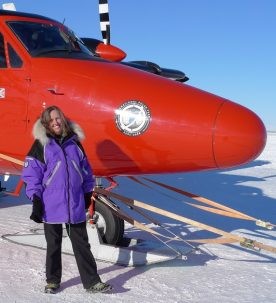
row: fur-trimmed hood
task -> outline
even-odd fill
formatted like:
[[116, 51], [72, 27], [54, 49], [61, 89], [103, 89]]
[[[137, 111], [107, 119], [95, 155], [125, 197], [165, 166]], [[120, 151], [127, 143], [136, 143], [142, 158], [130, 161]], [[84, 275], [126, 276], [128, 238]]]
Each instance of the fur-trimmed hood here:
[[[40, 119], [38, 119], [35, 123], [33, 127], [32, 133], [34, 138], [40, 141], [40, 143], [44, 146], [48, 143], [50, 139], [47, 135], [45, 127], [42, 124]], [[76, 123], [71, 121], [69, 121], [69, 125], [71, 129], [77, 136], [79, 141], [83, 141], [85, 138], [84, 132], [83, 131], [81, 127]]]

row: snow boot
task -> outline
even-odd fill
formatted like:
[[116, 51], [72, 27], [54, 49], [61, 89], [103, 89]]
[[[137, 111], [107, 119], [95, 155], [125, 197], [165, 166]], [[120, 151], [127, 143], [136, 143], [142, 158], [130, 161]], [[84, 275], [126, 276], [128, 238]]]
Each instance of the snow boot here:
[[55, 294], [59, 288], [60, 286], [60, 284], [58, 283], [48, 283], [45, 287], [45, 288], [44, 292], [50, 294]]
[[102, 293], [107, 292], [111, 290], [112, 290], [112, 286], [106, 283], [100, 282], [97, 283], [86, 289], [87, 292], [94, 293]]

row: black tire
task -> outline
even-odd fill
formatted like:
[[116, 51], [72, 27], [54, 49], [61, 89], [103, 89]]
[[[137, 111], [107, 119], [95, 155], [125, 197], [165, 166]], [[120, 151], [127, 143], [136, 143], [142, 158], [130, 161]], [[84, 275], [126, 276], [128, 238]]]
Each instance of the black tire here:
[[124, 221], [113, 213], [108, 206], [107, 206], [102, 202], [98, 199], [96, 199], [95, 208], [95, 212], [98, 222], [98, 227], [99, 231], [104, 243], [114, 245], [118, 244], [122, 241], [124, 233]]

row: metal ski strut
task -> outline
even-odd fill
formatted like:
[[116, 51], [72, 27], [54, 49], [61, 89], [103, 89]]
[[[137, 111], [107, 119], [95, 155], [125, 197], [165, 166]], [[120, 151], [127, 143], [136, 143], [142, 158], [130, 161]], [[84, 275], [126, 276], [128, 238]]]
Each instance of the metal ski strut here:
[[[92, 253], [96, 259], [104, 262], [108, 262], [124, 266], [139, 266], [153, 264], [175, 259], [180, 257], [180, 253], [175, 250], [169, 249], [161, 246], [156, 243], [148, 241], [143, 241], [135, 243], [131, 246], [127, 247], [117, 247], [103, 243], [101, 236], [100, 236], [96, 225], [88, 224], [87, 230]], [[14, 243], [38, 248], [42, 249], [46, 249], [46, 243], [43, 231], [40, 233], [36, 232], [25, 234], [11, 234], [3, 235], [2, 238]], [[68, 236], [64, 234], [62, 245], [62, 252], [66, 254], [73, 254], [71, 242]], [[189, 253], [192, 250], [188, 247], [182, 249], [182, 255]]]

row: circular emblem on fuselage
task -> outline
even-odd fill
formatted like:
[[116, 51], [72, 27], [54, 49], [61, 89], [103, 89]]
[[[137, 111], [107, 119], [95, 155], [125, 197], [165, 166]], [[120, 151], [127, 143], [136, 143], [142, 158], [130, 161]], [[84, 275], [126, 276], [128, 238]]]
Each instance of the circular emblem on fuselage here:
[[145, 132], [148, 127], [150, 122], [151, 116], [149, 109], [146, 105], [139, 101], [132, 100], [124, 103], [115, 111], [115, 118], [116, 124], [119, 130], [125, 134], [129, 136], [137, 136]]

